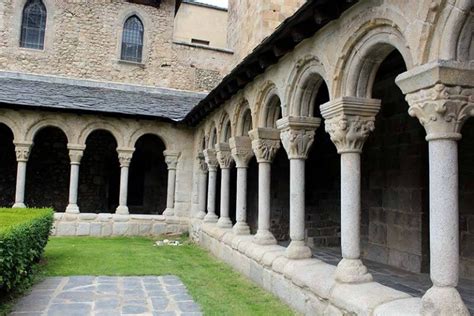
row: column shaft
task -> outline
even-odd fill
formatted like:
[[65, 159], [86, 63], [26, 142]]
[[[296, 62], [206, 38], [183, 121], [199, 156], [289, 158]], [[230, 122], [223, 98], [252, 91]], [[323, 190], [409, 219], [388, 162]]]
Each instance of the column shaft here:
[[196, 215], [197, 218], [203, 219], [205, 216], [206, 206], [207, 186], [207, 174], [204, 172], [200, 172], [199, 175], [199, 199], [198, 212]]
[[217, 170], [213, 169], [210, 169], [208, 173], [209, 175], [208, 190], [207, 213], [204, 219], [207, 222], [217, 222], [217, 216], [215, 212], [216, 200], [216, 182]]
[[237, 181], [236, 204], [236, 223], [233, 229], [235, 234], [240, 235], [250, 234], [250, 229], [246, 221], [247, 219], [247, 167], [237, 167]]
[[292, 241], [304, 241], [305, 217], [305, 159], [291, 159], [290, 162], [290, 237]]
[[343, 258], [350, 259], [360, 259], [360, 224], [361, 202], [361, 182], [360, 159], [360, 153], [350, 152], [341, 154], [341, 248]]
[[26, 207], [24, 203], [25, 194], [26, 172], [27, 165], [27, 161], [18, 161], [17, 164], [17, 174], [16, 185], [15, 200], [15, 204], [12, 206], [15, 208], [22, 208]]
[[230, 170], [229, 168], [221, 169], [221, 190], [220, 199], [221, 197], [220, 204], [220, 217], [218, 221], [218, 227], [228, 228], [232, 227], [232, 223], [229, 217], [229, 202]]
[[70, 174], [69, 196], [69, 204], [66, 209], [67, 214], [68, 213], [79, 213], [79, 208], [77, 204], [78, 198], [78, 191], [79, 173], [80, 165], [75, 163], [73, 163], [72, 165], [71, 163]]
[[258, 228], [256, 236], [255, 234], [254, 242], [258, 244], [265, 245], [276, 244], [276, 240], [272, 233], [269, 231], [270, 227], [271, 202], [271, 198], [270, 194], [271, 190], [271, 162], [260, 162], [259, 165], [258, 192]]
[[174, 216], [174, 210], [175, 190], [176, 174], [176, 170], [174, 169], [168, 169], [168, 173], [167, 194], [167, 198], [166, 209], [163, 214], [167, 216]]
[[117, 214], [129, 214], [128, 205], [127, 207], [128, 186], [128, 181], [129, 167], [127, 166], [123, 166], [121, 167], [120, 188], [119, 205], [116, 211]]

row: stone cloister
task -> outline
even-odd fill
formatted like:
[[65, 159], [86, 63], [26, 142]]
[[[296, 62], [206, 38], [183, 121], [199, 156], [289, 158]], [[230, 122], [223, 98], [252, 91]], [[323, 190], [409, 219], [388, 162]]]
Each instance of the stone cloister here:
[[[351, 313], [366, 315], [470, 315], [457, 289], [459, 278], [474, 279], [474, 118], [474, 88], [473, 3], [468, 0], [397, 2], [374, 0], [348, 4], [333, 12], [328, 7], [308, 2], [250, 54], [208, 96], [202, 96], [195, 107], [178, 119], [166, 119], [102, 113], [7, 107], [0, 109], [1, 171], [6, 175], [1, 181], [4, 203], [14, 195], [14, 207], [23, 207], [30, 197], [36, 194], [38, 203], [58, 203], [63, 198], [64, 209], [57, 209], [56, 235], [141, 235], [186, 231], [205, 248], [302, 313], [332, 315]], [[364, 263], [365, 258], [415, 273], [429, 273], [433, 286], [420, 298], [375, 282]], [[49, 200], [29, 187], [30, 176], [58, 183], [44, 182], [43, 189], [65, 192], [61, 197]], [[313, 257], [318, 249], [340, 247], [342, 260], [335, 266]], [[133, 204], [142, 205], [133, 211]], [[98, 202], [86, 207], [93, 200]]]

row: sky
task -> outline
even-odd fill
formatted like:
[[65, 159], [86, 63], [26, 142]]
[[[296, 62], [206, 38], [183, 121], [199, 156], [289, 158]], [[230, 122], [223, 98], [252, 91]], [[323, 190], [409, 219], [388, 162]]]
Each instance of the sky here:
[[198, 0], [196, 1], [200, 2], [217, 6], [222, 7], [223, 7], [227, 8], [228, 0]]

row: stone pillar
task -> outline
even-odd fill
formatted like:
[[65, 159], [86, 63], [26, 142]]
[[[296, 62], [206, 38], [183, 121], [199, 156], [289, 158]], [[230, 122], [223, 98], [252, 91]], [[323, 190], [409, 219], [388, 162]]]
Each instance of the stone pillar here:
[[232, 222], [229, 216], [229, 207], [230, 175], [230, 169], [233, 163], [230, 147], [227, 143], [220, 143], [216, 145], [216, 153], [219, 164], [221, 170], [221, 174], [220, 215], [217, 225], [223, 228], [232, 228]]
[[202, 219], [205, 217], [207, 188], [208, 169], [204, 154], [200, 152], [197, 157], [199, 165], [198, 184], [199, 198], [198, 207], [198, 211], [195, 216], [197, 218]]
[[207, 164], [209, 177], [208, 178], [208, 188], [207, 209], [207, 213], [204, 218], [204, 221], [214, 223], [218, 221], [218, 218], [215, 212], [216, 200], [216, 182], [218, 163], [216, 155], [216, 151], [213, 149], [205, 149], [204, 152], [205, 160]]
[[28, 142], [15, 142], [15, 149], [17, 160], [17, 174], [16, 185], [15, 202], [12, 208], [24, 208], [26, 207], [24, 202], [25, 198], [25, 194], [26, 172], [27, 164], [31, 148], [34, 143]]
[[396, 82], [406, 95], [406, 99], [409, 104], [409, 114], [417, 118], [424, 127], [427, 134], [426, 139], [429, 143], [429, 201], [430, 205], [429, 216], [430, 240], [430, 275], [433, 285], [422, 298], [422, 314], [431, 315], [470, 315], [456, 288], [459, 276], [459, 236], [458, 177], [458, 153], [457, 142], [461, 137], [461, 129], [463, 124], [470, 116], [474, 116], [474, 68], [466, 69], [460, 68], [461, 65], [451, 61], [436, 61], [429, 64], [415, 68], [398, 76]]
[[280, 131], [281, 140], [290, 160], [290, 235], [291, 241], [286, 250], [286, 257], [293, 259], [302, 259], [312, 257], [311, 249], [305, 245], [304, 239], [305, 235], [305, 161], [310, 148], [314, 140], [315, 131], [320, 125], [320, 119], [312, 117], [286, 117], [277, 121], [277, 126]]
[[341, 244], [342, 258], [337, 267], [335, 276], [338, 281], [348, 283], [359, 283], [372, 281], [372, 276], [368, 272], [361, 260], [360, 239], [361, 195], [361, 168], [360, 157], [364, 143], [370, 132], [374, 130], [375, 117], [380, 108], [380, 101], [375, 99], [365, 99], [350, 97], [344, 97], [321, 105], [321, 112], [325, 120], [325, 126], [341, 157]]
[[175, 195], [176, 173], [177, 165], [180, 154], [180, 152], [169, 150], [165, 150], [163, 154], [164, 154], [166, 163], [168, 168], [168, 172], [167, 195], [167, 199], [166, 208], [162, 215], [169, 216], [175, 216], [174, 208], [175, 200]]
[[125, 215], [129, 214], [127, 203], [128, 189], [128, 182], [129, 168], [131, 160], [133, 155], [134, 149], [124, 148], [117, 149], [121, 169], [120, 186], [119, 205], [116, 210], [116, 214], [120, 214]]
[[271, 164], [280, 146], [280, 134], [277, 129], [267, 128], [259, 128], [249, 132], [249, 135], [252, 141], [252, 148], [257, 160], [259, 166], [258, 189], [258, 229], [253, 241], [257, 244], [264, 245], [270, 245], [278, 243], [270, 231], [271, 209]]
[[69, 200], [69, 203], [65, 211], [67, 213], [71, 213], [76, 214], [80, 212], [77, 202], [78, 202], [78, 192], [79, 174], [80, 164], [83, 154], [85, 147], [84, 145], [80, 145], [68, 144], [69, 153], [71, 169], [70, 170]]
[[233, 232], [237, 235], [246, 235], [250, 234], [250, 229], [247, 223], [247, 172], [248, 164], [253, 155], [250, 138], [247, 136], [238, 136], [229, 139], [232, 156], [236, 164], [237, 172], [237, 181], [236, 204], [236, 223], [233, 228]]

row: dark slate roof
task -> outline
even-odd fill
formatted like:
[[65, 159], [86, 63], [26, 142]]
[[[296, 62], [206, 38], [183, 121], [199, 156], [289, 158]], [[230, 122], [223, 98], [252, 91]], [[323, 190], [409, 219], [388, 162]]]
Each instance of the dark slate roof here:
[[239, 64], [221, 81], [219, 85], [194, 107], [184, 120], [185, 123], [195, 127], [203, 118], [228, 100], [235, 94], [249, 83], [253, 81], [255, 77], [264, 72], [270, 66], [276, 63], [286, 54], [292, 51], [301, 41], [312, 36], [319, 30], [330, 22], [338, 18], [342, 13], [359, 1], [357, 0], [307, 0], [307, 2], [293, 15], [282, 22], [275, 32], [265, 39]]
[[88, 80], [77, 80], [51, 76], [29, 75], [6, 72], [0, 72], [0, 103], [11, 108], [23, 107], [28, 108], [40, 108], [62, 110], [78, 112], [91, 112], [127, 116], [157, 118], [175, 121], [181, 121], [186, 115], [200, 100], [204, 98], [205, 94], [178, 90], [111, 83], [106, 83]]

